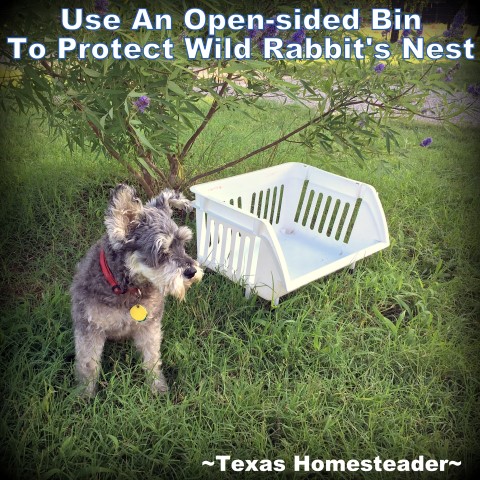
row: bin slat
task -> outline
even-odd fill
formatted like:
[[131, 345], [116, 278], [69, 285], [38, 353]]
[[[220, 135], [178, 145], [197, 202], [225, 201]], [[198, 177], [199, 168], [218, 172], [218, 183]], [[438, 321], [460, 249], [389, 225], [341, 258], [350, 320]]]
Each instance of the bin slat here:
[[220, 266], [224, 269], [225, 267], [225, 256], [226, 246], [228, 241], [229, 231], [231, 231], [231, 229], [223, 225], [221, 239], [221, 243], [220, 254], [218, 262]]
[[229, 254], [228, 259], [228, 264], [227, 269], [228, 275], [232, 275], [234, 272], [234, 258], [236, 254], [236, 249], [237, 237], [239, 234], [238, 230], [232, 228], [231, 231], [231, 238]]

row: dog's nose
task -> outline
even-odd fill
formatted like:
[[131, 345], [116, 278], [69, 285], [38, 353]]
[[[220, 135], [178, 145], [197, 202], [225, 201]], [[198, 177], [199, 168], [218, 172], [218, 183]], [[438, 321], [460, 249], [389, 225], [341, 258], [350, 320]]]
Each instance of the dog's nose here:
[[194, 267], [188, 267], [188, 268], [184, 270], [183, 274], [186, 278], [190, 279], [194, 277], [197, 271]]

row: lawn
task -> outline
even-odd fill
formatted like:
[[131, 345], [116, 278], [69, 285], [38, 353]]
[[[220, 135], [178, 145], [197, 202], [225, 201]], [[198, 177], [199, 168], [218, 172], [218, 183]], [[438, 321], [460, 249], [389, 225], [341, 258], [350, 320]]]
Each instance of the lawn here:
[[[189, 293], [184, 303], [169, 298], [164, 319], [163, 360], [171, 390], [165, 398], [151, 395], [131, 344], [109, 344], [105, 351], [100, 390], [93, 402], [78, 398], [73, 379], [73, 340], [68, 289], [76, 263], [103, 231], [103, 215], [110, 188], [126, 177], [116, 162], [77, 151], [69, 154], [63, 138], [52, 139], [44, 126], [27, 118], [10, 116], [2, 129], [2, 267], [1, 338], [3, 403], [1, 409], [2, 466], [17, 478], [100, 478], [104, 479], [219, 478], [218, 468], [200, 465], [220, 454], [242, 459], [285, 459], [285, 477], [291, 477], [294, 455], [316, 459], [413, 459], [419, 457], [462, 461], [462, 467], [451, 467], [441, 475], [412, 473], [407, 478], [460, 478], [479, 461], [479, 297], [480, 289], [478, 128], [446, 129], [435, 124], [394, 122], [395, 129], [400, 132], [400, 147], [380, 158], [371, 158], [362, 168], [342, 153], [328, 159], [308, 153], [296, 144], [283, 144], [273, 155], [268, 152], [224, 175], [288, 161], [306, 162], [321, 168], [340, 169], [349, 177], [372, 184], [380, 194], [390, 231], [391, 247], [359, 263], [354, 272], [340, 271], [284, 297], [276, 309], [254, 296], [246, 300], [241, 287], [210, 271]], [[212, 164], [237, 157], [245, 150], [273, 139], [285, 127], [303, 119], [300, 108], [272, 103], [252, 113], [264, 128], [236, 112], [220, 112], [196, 145], [195, 162]], [[344, 473], [337, 478], [399, 478], [395, 473]], [[426, 149], [418, 145], [428, 135], [434, 142]]]

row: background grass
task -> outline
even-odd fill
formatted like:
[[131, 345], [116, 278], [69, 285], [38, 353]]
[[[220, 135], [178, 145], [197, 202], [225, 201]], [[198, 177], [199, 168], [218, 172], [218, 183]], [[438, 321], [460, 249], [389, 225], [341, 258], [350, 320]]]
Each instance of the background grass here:
[[[294, 455], [323, 459], [406, 458], [425, 457], [463, 461], [462, 469], [453, 467], [444, 475], [410, 474], [408, 478], [464, 478], [478, 461], [479, 403], [479, 210], [478, 127], [447, 130], [435, 125], [395, 122], [395, 128], [401, 132], [400, 148], [381, 159], [371, 159], [362, 169], [341, 154], [330, 159], [308, 156], [298, 145], [286, 144], [224, 174], [228, 175], [287, 161], [305, 161], [322, 168], [341, 167], [347, 176], [370, 183], [379, 191], [389, 225], [392, 247], [361, 262], [354, 273], [338, 272], [286, 296], [276, 310], [257, 298], [244, 299], [242, 288], [211, 272], [190, 292], [184, 304], [170, 298], [165, 311], [163, 357], [171, 392], [161, 399], [150, 394], [131, 344], [109, 344], [105, 351], [100, 391], [94, 400], [86, 403], [77, 397], [73, 379], [73, 347], [68, 290], [75, 264], [103, 231], [103, 215], [109, 190], [126, 175], [115, 162], [80, 152], [67, 153], [64, 139], [52, 139], [38, 122], [11, 116], [2, 130], [2, 269], [1, 336], [3, 404], [0, 423], [3, 468], [17, 478], [216, 478], [219, 474], [200, 463], [226, 453], [236, 458], [285, 459], [289, 477]], [[239, 156], [241, 152], [275, 138], [279, 131], [305, 115], [298, 108], [271, 104], [253, 114], [262, 127], [237, 112], [221, 112], [199, 141], [194, 162], [213, 165]], [[341, 478], [393, 478], [391, 474], [355, 473]], [[417, 146], [427, 135], [434, 139], [429, 149]]]

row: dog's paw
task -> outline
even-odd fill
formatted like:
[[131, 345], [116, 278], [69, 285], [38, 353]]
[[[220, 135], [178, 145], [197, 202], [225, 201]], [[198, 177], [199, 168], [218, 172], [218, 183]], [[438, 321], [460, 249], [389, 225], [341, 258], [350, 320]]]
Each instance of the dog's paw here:
[[152, 384], [151, 385], [151, 389], [154, 394], [158, 394], [163, 395], [167, 393], [169, 389], [167, 383], [166, 379], [162, 373], [160, 373], [159, 377], [153, 380]]
[[91, 383], [78, 385], [76, 390], [79, 398], [86, 400], [90, 400], [90, 399], [94, 398], [97, 392], [97, 386], [95, 382], [89, 382]]

